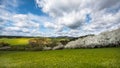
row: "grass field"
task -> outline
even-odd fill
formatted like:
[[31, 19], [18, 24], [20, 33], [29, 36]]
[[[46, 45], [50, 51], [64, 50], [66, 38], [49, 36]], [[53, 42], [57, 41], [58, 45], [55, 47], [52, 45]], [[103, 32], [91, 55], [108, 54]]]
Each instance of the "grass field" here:
[[120, 48], [101, 48], [97, 49], [68, 49], [62, 50], [46, 51], [0, 51], [0, 68], [120, 68]]
[[[33, 38], [0, 38], [0, 42], [4, 42], [10, 44], [10, 46], [23, 46], [28, 45], [30, 39], [35, 39]], [[68, 40], [70, 39], [64, 38], [53, 38], [55, 39], [49, 38], [50, 39], [53, 41], [55, 40], [55, 41]]]
[[28, 40], [31, 38], [9, 38], [11, 39], [7, 38], [2, 38], [1, 37], [0, 42], [4, 42], [10, 44], [12, 46], [18, 45], [16, 46], [21, 45], [19, 46], [23, 45], [27, 45], [28, 44]]

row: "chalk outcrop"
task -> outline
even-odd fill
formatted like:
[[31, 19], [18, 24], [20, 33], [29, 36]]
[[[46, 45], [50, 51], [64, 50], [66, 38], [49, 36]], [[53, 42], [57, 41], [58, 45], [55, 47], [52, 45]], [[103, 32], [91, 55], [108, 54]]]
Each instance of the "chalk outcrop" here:
[[109, 31], [101, 33], [98, 35], [92, 36], [88, 36], [80, 38], [74, 41], [72, 41], [67, 44], [66, 45], [64, 48], [94, 48], [107, 47], [114, 47], [112, 46], [116, 47], [114, 46], [120, 46], [120, 28], [112, 31]]
[[64, 45], [60, 43], [59, 42], [58, 46], [53, 47], [52, 51], [53, 50], [59, 50], [64, 48]]

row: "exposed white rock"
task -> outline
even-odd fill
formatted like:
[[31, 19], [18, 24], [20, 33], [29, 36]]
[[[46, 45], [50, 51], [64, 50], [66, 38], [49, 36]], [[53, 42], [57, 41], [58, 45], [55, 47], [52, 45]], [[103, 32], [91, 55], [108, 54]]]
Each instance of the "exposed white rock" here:
[[64, 47], [64, 45], [60, 43], [59, 42], [58, 46], [53, 47], [53, 50], [57, 50], [65, 48]]
[[8, 46], [3, 46], [5, 47], [0, 47], [0, 50], [10, 49], [12, 47]]
[[43, 47], [43, 50], [51, 50], [53, 48], [49, 47]]
[[120, 28], [112, 31], [109, 31], [101, 33], [98, 35], [93, 36], [89, 36], [77, 39], [77, 40], [69, 42], [70, 43], [66, 44], [65, 48], [94, 48], [105, 47], [116, 46], [120, 46]]

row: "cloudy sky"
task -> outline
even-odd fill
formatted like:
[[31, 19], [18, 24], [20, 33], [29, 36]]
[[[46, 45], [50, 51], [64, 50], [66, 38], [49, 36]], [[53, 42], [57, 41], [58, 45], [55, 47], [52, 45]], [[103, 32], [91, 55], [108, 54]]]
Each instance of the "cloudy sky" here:
[[112, 30], [116, 29], [120, 27], [120, 0], [0, 0], [0, 35], [4, 35], [21, 36], [80, 36], [90, 34], [98, 34], [101, 32]]

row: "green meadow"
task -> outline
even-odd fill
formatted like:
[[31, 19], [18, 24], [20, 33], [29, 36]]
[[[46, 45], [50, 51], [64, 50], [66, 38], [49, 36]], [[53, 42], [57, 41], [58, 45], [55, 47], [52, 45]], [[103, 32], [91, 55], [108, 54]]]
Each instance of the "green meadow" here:
[[120, 68], [120, 48], [99, 48], [95, 49], [70, 49], [58, 50], [42, 51], [0, 51], [0, 68]]
[[[10, 44], [10, 46], [25, 46], [29, 44], [29, 40], [32, 39], [36, 39], [34, 38], [0, 38], [0, 42], [4, 42]], [[46, 38], [44, 39], [49, 39], [53, 41], [57, 41], [66, 40], [70, 40], [67, 38]], [[40, 38], [39, 37], [39, 39], [40, 39]]]
[[19, 46], [20, 44], [20, 46], [27, 45], [30, 38], [2, 38], [1, 37], [0, 42], [4, 42], [10, 44], [10, 46], [15, 46], [15, 45]]

